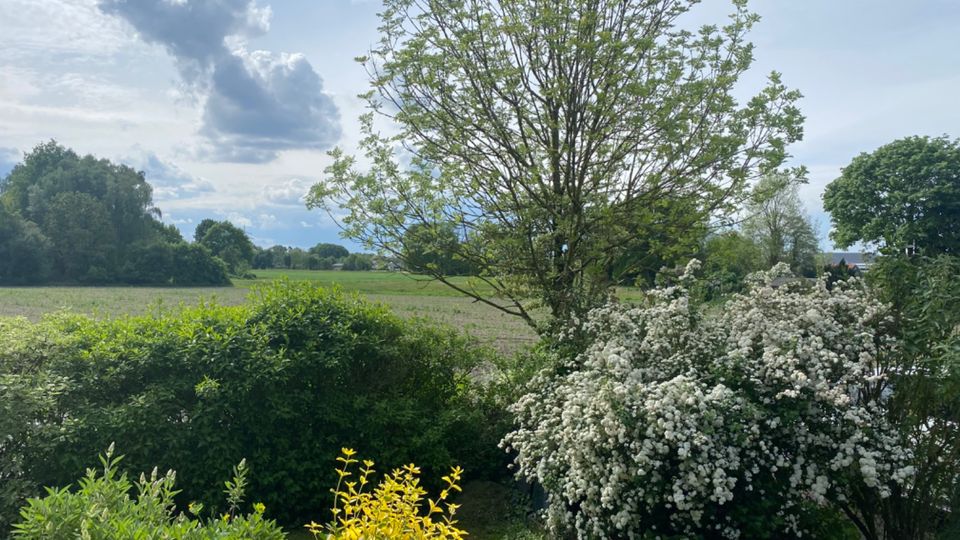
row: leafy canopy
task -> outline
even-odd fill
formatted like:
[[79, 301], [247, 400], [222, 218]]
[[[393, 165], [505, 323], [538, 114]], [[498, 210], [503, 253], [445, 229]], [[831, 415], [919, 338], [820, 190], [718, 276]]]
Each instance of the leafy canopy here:
[[825, 209], [830, 212], [834, 228], [830, 236], [839, 247], [846, 247], [858, 242], [872, 243], [897, 252], [912, 246], [926, 255], [960, 252], [960, 228], [956, 225], [960, 214], [960, 141], [952, 141], [944, 137], [934, 138], [914, 136], [894, 141], [869, 154], [863, 153], [853, 159], [838, 178], [828, 185], [823, 197]]
[[812, 278], [816, 273], [816, 256], [818, 252], [818, 239], [811, 220], [804, 210], [798, 191], [799, 184], [806, 181], [801, 177], [797, 178], [787, 173], [778, 172], [764, 177], [756, 185], [745, 209], [747, 216], [743, 224], [743, 232], [760, 247], [763, 264], [762, 269], [768, 269], [781, 262], [786, 262], [794, 273]]
[[[745, 36], [757, 19], [742, 1], [733, 2], [733, 14], [725, 26], [705, 26], [691, 33], [677, 22], [696, 2], [686, 0], [627, 2], [607, 0], [519, 1], [483, 0], [385, 0], [379, 44], [361, 61], [370, 73], [372, 91], [366, 95], [371, 112], [361, 117], [363, 164], [337, 148], [323, 180], [312, 188], [307, 205], [342, 214], [343, 235], [404, 260], [403, 237], [410, 227], [453, 223], [460, 236], [453, 254], [480, 273], [474, 286], [450, 282], [436, 264], [417, 269], [483, 302], [520, 317], [544, 332], [557, 324], [539, 324], [530, 313], [534, 305], [546, 306], [554, 323], [577, 318], [602, 301], [615, 278], [610, 271], [629, 246], [663, 231], [680, 232], [733, 209], [751, 178], [783, 162], [786, 144], [801, 138], [801, 116], [794, 104], [800, 94], [787, 89], [773, 72], [767, 85], [745, 103], [737, 103], [732, 89], [753, 61], [753, 48]], [[381, 134], [379, 120], [390, 126]]]
[[200, 233], [203, 227], [203, 235], [196, 241], [202, 246], [206, 247], [213, 254], [225, 262], [230, 272], [236, 274], [250, 267], [253, 261], [255, 251], [255, 247], [246, 232], [228, 221], [213, 221], [205, 218], [198, 226], [195, 235]]
[[[55, 282], [114, 282], [168, 284], [229, 284], [227, 277], [208, 252], [188, 249], [177, 229], [158, 220], [160, 212], [152, 203], [152, 189], [143, 172], [88, 155], [83, 157], [53, 141], [49, 141], [34, 148], [0, 183], [0, 283], [9, 284]], [[168, 253], [175, 252], [188, 255], [176, 266]], [[195, 266], [206, 270], [200, 274], [191, 274], [182, 269]]]

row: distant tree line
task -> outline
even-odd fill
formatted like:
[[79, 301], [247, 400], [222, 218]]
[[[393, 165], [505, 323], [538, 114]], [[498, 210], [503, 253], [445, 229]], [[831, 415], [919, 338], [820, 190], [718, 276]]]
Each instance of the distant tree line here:
[[132, 284], [215, 285], [229, 284], [228, 267], [204, 246], [186, 242], [175, 227], [161, 223], [159, 210], [153, 206], [151, 186], [146, 182], [143, 172], [88, 155], [83, 157], [53, 141], [39, 145], [0, 182], [0, 284], [80, 283], [85, 284], [127, 283]]
[[352, 270], [399, 269], [390, 260], [369, 254], [351, 253], [342, 245], [322, 243], [306, 250], [294, 247], [274, 246], [266, 249], [255, 246], [244, 230], [225, 220], [204, 219], [196, 226], [192, 243], [185, 240], [176, 226], [162, 224], [160, 211], [153, 205], [152, 190], [143, 172], [88, 155], [81, 156], [54, 141], [37, 145], [0, 183], [0, 285], [26, 285], [52, 283], [75, 284], [227, 285], [231, 276], [252, 278], [251, 269], [277, 268], [323, 270], [335, 269]]
[[348, 249], [341, 245], [329, 243], [320, 243], [308, 249], [278, 245], [267, 248], [257, 248], [253, 257], [253, 269], [260, 269], [344, 270], [351, 271], [392, 270], [400, 269], [398, 265], [389, 259], [366, 253], [350, 253]]

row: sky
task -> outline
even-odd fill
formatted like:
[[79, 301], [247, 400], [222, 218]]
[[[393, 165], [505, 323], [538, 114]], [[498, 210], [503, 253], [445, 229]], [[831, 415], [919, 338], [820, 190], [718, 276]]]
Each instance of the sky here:
[[[337, 225], [319, 210], [306, 210], [302, 197], [331, 161], [325, 152], [337, 145], [350, 153], [356, 149], [363, 105], [357, 95], [368, 89], [366, 74], [353, 58], [364, 54], [377, 40], [379, 0], [0, 0], [0, 177], [36, 145], [51, 138], [76, 151], [125, 163], [145, 172], [165, 222], [177, 225], [188, 239], [202, 218], [226, 219], [245, 229], [258, 245], [312, 246], [320, 242], [339, 242], [355, 250], [357, 246], [339, 238]], [[756, 46], [754, 67], [739, 84], [744, 97], [759, 89], [770, 70], [780, 71], [785, 84], [804, 93], [800, 107], [806, 118], [804, 140], [791, 146], [789, 165], [809, 168], [809, 182], [801, 188], [802, 198], [821, 235], [821, 247], [831, 250], [829, 216], [822, 210], [822, 190], [854, 156], [909, 135], [960, 137], [960, 31], [960, 2], [949, 0], [907, 2], [900, 0], [764, 0], [750, 5], [762, 18], [749, 37]], [[723, 22], [729, 2], [706, 0], [692, 15], [700, 22]]]

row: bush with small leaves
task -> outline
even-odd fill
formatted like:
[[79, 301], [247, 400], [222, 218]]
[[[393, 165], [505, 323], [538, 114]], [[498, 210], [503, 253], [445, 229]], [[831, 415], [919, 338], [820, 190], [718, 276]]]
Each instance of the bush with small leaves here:
[[[305, 283], [276, 283], [260, 289], [247, 305], [226, 307], [208, 304], [174, 313], [108, 320], [59, 315], [34, 325], [23, 320], [8, 331], [0, 320], [0, 398], [6, 394], [4, 374], [32, 370], [41, 376], [57, 387], [37, 390], [37, 411], [10, 420], [0, 417], [0, 435], [13, 434], [15, 446], [0, 442], [0, 494], [5, 493], [5, 468], [15, 468], [19, 485], [14, 503], [0, 499], [0, 519], [21, 505], [23, 494], [36, 495], [44, 485], [65, 485], [83, 472], [89, 457], [114, 440], [122, 442], [127, 464], [134, 470], [175, 469], [181, 474], [179, 502], [198, 501], [209, 506], [221, 498], [217, 484], [243, 456], [253, 471], [247, 493], [270, 507], [284, 526], [306, 522], [327, 505], [326, 490], [337, 478], [323, 466], [322, 456], [336, 453], [343, 444], [371, 449], [388, 468], [415, 461], [434, 479], [455, 463], [470, 468], [474, 478], [503, 473], [506, 463], [495, 445], [507, 430], [504, 410], [481, 392], [469, 373], [495, 356], [452, 331], [427, 323], [401, 320], [385, 307]], [[57, 406], [48, 415], [44, 407], [55, 389]]]
[[585, 352], [557, 369], [546, 370], [534, 379], [529, 393], [512, 406], [519, 425], [503, 442], [515, 454], [520, 476], [541, 483], [548, 492], [548, 525], [556, 532], [572, 529], [579, 538], [777, 538], [815, 535], [825, 513], [835, 516], [853, 494], [868, 491], [883, 499], [913, 475], [906, 443], [886, 420], [881, 405], [890, 393], [884, 368], [895, 346], [886, 334], [887, 312], [856, 281], [839, 283], [830, 290], [822, 280], [812, 287], [800, 282], [773, 288], [773, 279], [787, 272], [784, 265], [754, 278], [751, 289], [727, 303], [719, 317], [705, 318], [689, 299], [695, 260], [677, 285], [652, 291], [649, 302], [639, 307], [611, 305], [593, 312], [585, 327], [593, 342]]
[[[206, 520], [188, 517], [186, 513], [177, 513], [174, 503], [176, 474], [171, 470], [161, 476], [155, 468], [149, 476], [141, 474], [138, 481], [132, 482], [117, 467], [123, 457], [114, 457], [113, 444], [101, 458], [102, 473], [90, 468], [79, 482], [77, 490], [48, 488], [46, 497], [30, 499], [21, 512], [22, 520], [14, 526], [14, 538], [21, 540], [37, 540], [79, 538], [94, 540], [165, 538], [184, 540], [284, 540], [285, 534], [273, 521], [264, 517], [265, 506], [255, 503], [251, 514], [238, 514], [239, 505], [243, 498], [246, 470], [243, 463], [234, 469], [235, 478], [227, 484], [229, 512]], [[130, 492], [135, 486], [137, 495], [132, 498]], [[199, 512], [198, 506], [191, 506], [191, 512]]]
[[325, 526], [311, 521], [306, 527], [316, 539], [331, 540], [382, 539], [399, 540], [462, 540], [468, 533], [457, 528], [454, 518], [458, 506], [447, 500], [452, 491], [461, 491], [459, 484], [462, 470], [455, 466], [448, 475], [442, 478], [445, 485], [436, 500], [425, 497], [427, 493], [420, 485], [420, 469], [413, 464], [406, 465], [391, 472], [369, 492], [374, 461], [364, 460], [359, 471], [351, 470], [360, 460], [352, 458], [357, 452], [345, 447], [337, 459], [342, 464], [337, 470], [339, 479], [334, 492], [333, 521]]

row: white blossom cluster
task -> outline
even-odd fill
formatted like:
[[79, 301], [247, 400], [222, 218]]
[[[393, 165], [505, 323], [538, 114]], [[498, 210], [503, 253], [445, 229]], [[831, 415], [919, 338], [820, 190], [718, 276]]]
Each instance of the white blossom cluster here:
[[743, 522], [752, 505], [764, 509], [751, 517], [777, 529], [776, 536], [802, 536], [799, 513], [803, 505], [842, 502], [848, 489], [874, 489], [884, 497], [895, 482], [903, 482], [912, 475], [906, 450], [884, 419], [878, 404], [887, 395], [882, 365], [894, 344], [884, 337], [885, 309], [855, 284], [828, 290], [823, 281], [807, 288], [798, 283], [774, 289], [772, 279], [784, 273], [782, 266], [758, 276], [749, 292], [730, 300], [716, 317], [702, 317], [691, 304], [687, 292], [698, 263], [693, 261], [677, 286], [655, 290], [649, 303], [639, 307], [611, 304], [592, 313], [584, 328], [595, 337], [587, 351], [561, 369], [542, 372], [532, 383], [531, 391], [512, 406], [519, 426], [503, 440], [503, 447], [515, 453], [519, 476], [542, 483], [548, 493], [547, 524], [555, 531], [574, 530], [580, 538], [747, 537]]

